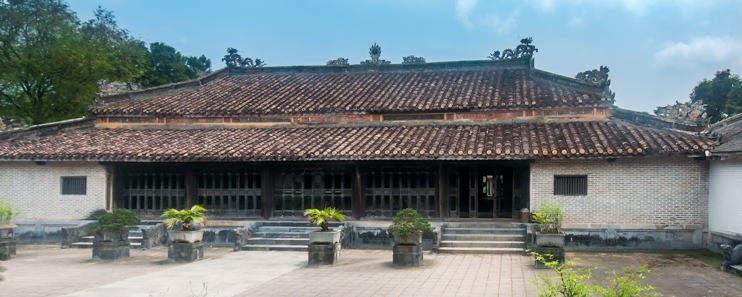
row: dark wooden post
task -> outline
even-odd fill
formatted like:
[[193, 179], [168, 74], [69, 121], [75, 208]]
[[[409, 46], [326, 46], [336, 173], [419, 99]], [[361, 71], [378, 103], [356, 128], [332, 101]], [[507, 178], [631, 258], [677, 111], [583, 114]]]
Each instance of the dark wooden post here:
[[185, 183], [186, 189], [186, 198], [185, 202], [186, 202], [185, 208], [187, 209], [197, 204], [198, 188], [198, 178], [196, 173], [196, 169], [192, 166], [187, 166], [186, 169]]
[[112, 178], [111, 187], [110, 191], [111, 199], [110, 209], [114, 209], [121, 208], [121, 196], [123, 179], [125, 178], [124, 171], [121, 167], [117, 166], [111, 166], [111, 170]]
[[439, 202], [438, 206], [439, 220], [442, 221], [449, 216], [449, 196], [448, 194], [449, 190], [448, 178], [448, 169], [446, 165], [441, 162], [438, 167], [438, 192]]
[[261, 177], [262, 181], [262, 185], [261, 192], [263, 203], [262, 207], [262, 211], [264, 219], [268, 220], [272, 217], [274, 205], [273, 194], [273, 171], [271, 166], [263, 164], [262, 169], [262, 175]]
[[360, 169], [360, 166], [357, 162], [354, 166], [354, 169], [352, 177], [352, 182], [353, 186], [352, 191], [352, 211], [354, 219], [360, 220], [362, 216], [363, 186], [362, 177]]

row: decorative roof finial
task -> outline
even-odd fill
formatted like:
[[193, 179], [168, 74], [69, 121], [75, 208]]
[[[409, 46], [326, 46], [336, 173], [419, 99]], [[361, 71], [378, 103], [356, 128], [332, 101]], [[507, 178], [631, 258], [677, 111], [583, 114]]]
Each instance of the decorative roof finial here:
[[410, 55], [406, 57], [403, 57], [403, 61], [402, 64], [422, 64], [426, 63], [426, 61], [424, 57], [415, 57], [414, 55]]
[[582, 72], [578, 73], [575, 77], [575, 79], [594, 85], [601, 86], [610, 85], [610, 80], [608, 77], [609, 67], [601, 65], [599, 69], [595, 69]]
[[327, 66], [347, 66], [349, 65], [348, 60], [349, 59], [345, 58], [340, 57], [334, 60], [328, 60], [326, 63]]
[[242, 58], [241, 55], [237, 54], [238, 50], [231, 47], [227, 49], [228, 54], [223, 57], [222, 61], [224, 61], [228, 67], [232, 67], [236, 66], [247, 67], [261, 67], [265, 66], [265, 62], [260, 59], [255, 59], [254, 61], [248, 57]]
[[531, 44], [533, 40], [530, 36], [527, 38], [521, 39], [521, 44], [517, 46], [515, 52], [511, 49], [505, 49], [502, 53], [498, 50], [489, 55], [488, 58], [492, 60], [514, 59], [516, 58], [531, 57], [534, 52], [538, 52], [538, 50], [535, 46]]
[[370, 47], [369, 52], [371, 59], [371, 60], [362, 61], [360, 64], [362, 65], [369, 66], [374, 66], [391, 64], [391, 61], [381, 60], [379, 58], [381, 54], [381, 47], [375, 43]]

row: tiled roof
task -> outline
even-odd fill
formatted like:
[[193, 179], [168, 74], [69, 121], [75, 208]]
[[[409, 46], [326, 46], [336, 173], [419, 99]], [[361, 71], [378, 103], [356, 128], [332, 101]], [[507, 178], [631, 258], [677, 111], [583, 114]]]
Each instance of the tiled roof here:
[[413, 125], [335, 126], [263, 128], [153, 129], [92, 129], [58, 134], [37, 139], [0, 143], [0, 160], [69, 160], [175, 162], [200, 161], [287, 161], [332, 160], [477, 160], [600, 157], [678, 153], [683, 154], [700, 154], [714, 143], [685, 134], [636, 126], [620, 121], [569, 122], [498, 124], [487, 123], [442, 125], [438, 124]]
[[600, 88], [585, 85], [570, 79], [550, 74], [535, 78], [529, 75], [529, 68], [480, 67], [476, 68], [421, 70], [367, 71], [296, 73], [258, 73], [226, 76], [217, 79], [197, 89], [145, 99], [109, 104], [92, 108], [90, 113], [101, 116], [141, 115], [156, 116], [230, 116], [253, 115], [342, 114], [388, 113], [425, 111], [432, 112], [466, 110], [496, 110], [611, 105], [613, 100], [602, 95]]

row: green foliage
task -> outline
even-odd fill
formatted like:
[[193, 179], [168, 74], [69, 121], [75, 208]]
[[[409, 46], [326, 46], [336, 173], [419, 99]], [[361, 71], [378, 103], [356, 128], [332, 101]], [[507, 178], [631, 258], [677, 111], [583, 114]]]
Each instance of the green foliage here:
[[210, 70], [211, 64], [211, 60], [202, 55], [200, 57], [190, 56], [184, 56], [173, 47], [160, 42], [155, 42], [150, 44], [147, 54], [148, 71], [139, 79], [139, 83], [146, 87], [150, 87], [178, 82], [197, 78], [199, 71], [206, 72]]
[[408, 238], [410, 235], [419, 233], [421, 231], [426, 233], [430, 233], [433, 231], [429, 222], [421, 217], [416, 210], [407, 207], [398, 213], [392, 222], [392, 225], [388, 228], [389, 232], [398, 236], [404, 239]]
[[706, 106], [707, 117], [710, 119], [711, 123], [717, 122], [742, 111], [742, 79], [737, 75], [731, 74], [730, 68], [725, 70], [717, 71], [714, 78], [710, 80], [705, 79], [700, 82], [694, 87], [690, 97], [693, 102], [697, 102], [702, 101]]
[[533, 221], [540, 225], [540, 229], [542, 233], [555, 234], [561, 233], [561, 224], [564, 219], [564, 214], [563, 209], [561, 204], [553, 204], [549, 201], [545, 201], [540, 204], [540, 211], [533, 213]]
[[591, 296], [620, 297], [661, 296], [659, 294], [647, 292], [656, 289], [650, 285], [643, 286], [639, 280], [646, 278], [644, 274], [650, 272], [645, 265], [636, 270], [632, 271], [627, 267], [622, 268], [621, 272], [614, 272], [602, 283], [609, 283], [610, 287], [604, 287], [597, 285], [590, 285], [586, 283], [592, 276], [592, 268], [585, 269], [581, 268], [575, 270], [571, 267], [576, 263], [573, 261], [568, 261], [561, 265], [558, 261], [551, 261], [551, 255], [541, 255], [534, 252], [530, 252], [535, 255], [536, 260], [542, 263], [557, 273], [556, 277], [538, 274], [539, 280], [530, 281], [538, 286], [539, 297], [554, 297], [558, 296], [573, 297]]
[[173, 229], [177, 225], [183, 230], [189, 230], [196, 229], [197, 226], [203, 226], [206, 222], [205, 214], [203, 212], [208, 211], [200, 205], [195, 205], [190, 209], [186, 210], [182, 210], [170, 209], [163, 213], [162, 217], [167, 218], [163, 221], [166, 223], [168, 229]]
[[346, 217], [338, 210], [334, 208], [329, 207], [324, 210], [314, 209], [306, 209], [303, 216], [308, 216], [309, 225], [314, 224], [321, 227], [321, 231], [329, 231], [329, 224], [328, 219], [334, 219], [335, 221], [342, 222]]
[[0, 226], [5, 225], [9, 225], [11, 220], [15, 217], [20, 214], [20, 211], [14, 211], [10, 202], [4, 200], [0, 200]]
[[95, 14], [96, 18], [81, 24], [65, 2], [58, 0], [15, 0], [0, 2], [0, 56], [0, 98], [0, 113], [13, 117], [29, 119], [32, 125], [86, 115], [88, 106], [94, 103], [98, 89], [98, 82], [103, 79], [128, 81], [140, 75], [146, 51], [142, 42], [130, 37], [127, 31], [118, 28], [111, 12], [99, 8]]
[[[11, 256], [9, 252], [5, 250], [0, 250], [0, 261], [4, 261], [9, 260]], [[0, 272], [2, 271], [1, 269]]]
[[106, 231], [123, 231], [128, 230], [128, 227], [131, 226], [138, 225], [141, 221], [134, 212], [126, 209], [116, 209], [109, 213], [100, 215], [97, 219], [98, 223], [90, 228], [88, 231], [90, 233], [94, 233], [99, 230]]

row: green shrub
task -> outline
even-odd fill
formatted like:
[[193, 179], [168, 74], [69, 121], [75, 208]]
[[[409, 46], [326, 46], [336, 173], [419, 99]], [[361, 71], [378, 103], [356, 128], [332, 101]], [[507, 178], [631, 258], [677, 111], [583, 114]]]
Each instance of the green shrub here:
[[309, 225], [314, 224], [321, 227], [321, 231], [329, 231], [329, 224], [328, 219], [334, 219], [335, 221], [342, 222], [346, 217], [338, 210], [334, 208], [328, 207], [324, 210], [314, 209], [306, 209], [303, 216], [308, 216]]
[[190, 230], [197, 229], [198, 226], [203, 226], [206, 222], [205, 214], [203, 212], [208, 211], [200, 205], [195, 205], [190, 209], [185, 210], [181, 210], [171, 209], [166, 211], [161, 217], [167, 218], [164, 220], [168, 229], [173, 229], [177, 225], [183, 230]]
[[592, 268], [585, 269], [579, 268], [575, 271], [571, 266], [576, 263], [571, 260], [559, 265], [559, 261], [550, 261], [545, 258], [552, 258], [549, 254], [541, 255], [537, 253], [530, 252], [535, 255], [536, 261], [543, 263], [548, 267], [558, 273], [556, 277], [547, 276], [542, 274], [538, 274], [539, 280], [529, 281], [538, 285], [539, 297], [555, 297], [559, 296], [572, 297], [594, 296], [613, 297], [630, 297], [653, 296], [662, 296], [659, 294], [647, 292], [656, 289], [650, 285], [644, 286], [638, 281], [645, 278], [644, 274], [649, 272], [646, 266], [643, 266], [631, 272], [626, 266], [619, 272], [614, 272], [612, 277], [609, 277], [602, 282], [612, 284], [607, 288], [597, 285], [589, 285], [586, 283], [592, 276]]
[[421, 217], [415, 209], [407, 208], [398, 213], [392, 222], [392, 225], [388, 229], [391, 233], [405, 239], [413, 234], [417, 234], [421, 231], [428, 233], [433, 231], [429, 222]]
[[5, 225], [10, 225], [10, 221], [19, 214], [20, 214], [20, 211], [14, 211], [10, 202], [4, 200], [0, 200], [0, 226]]
[[540, 211], [533, 213], [533, 221], [540, 225], [540, 230], [542, 233], [557, 234], [561, 233], [561, 224], [564, 219], [563, 209], [561, 204], [553, 204], [549, 201], [545, 201], [540, 203]]
[[134, 212], [126, 209], [115, 209], [110, 213], [106, 213], [98, 216], [96, 224], [91, 225], [88, 229], [88, 235], [100, 231], [125, 231], [130, 226], [138, 225], [141, 221]]

